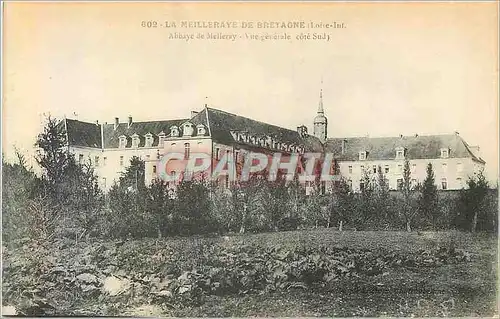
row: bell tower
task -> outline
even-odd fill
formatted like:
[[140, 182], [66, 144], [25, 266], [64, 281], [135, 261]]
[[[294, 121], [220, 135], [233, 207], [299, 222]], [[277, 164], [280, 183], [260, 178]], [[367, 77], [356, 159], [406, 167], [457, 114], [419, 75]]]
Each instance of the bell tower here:
[[323, 100], [322, 91], [322, 87], [320, 90], [319, 100], [319, 104], [317, 114], [315, 118], [314, 119], [314, 127], [313, 131], [315, 137], [319, 138], [322, 143], [325, 143], [327, 138], [327, 126], [328, 122], [326, 116], [324, 115]]

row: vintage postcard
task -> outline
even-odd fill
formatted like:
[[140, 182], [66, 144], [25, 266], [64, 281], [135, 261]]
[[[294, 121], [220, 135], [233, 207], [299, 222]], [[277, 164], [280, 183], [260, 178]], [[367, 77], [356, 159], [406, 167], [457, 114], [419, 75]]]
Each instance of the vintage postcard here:
[[2, 314], [20, 316], [265, 317], [497, 317], [498, 178], [498, 2], [96, 2], [7, 2], [2, 3]]

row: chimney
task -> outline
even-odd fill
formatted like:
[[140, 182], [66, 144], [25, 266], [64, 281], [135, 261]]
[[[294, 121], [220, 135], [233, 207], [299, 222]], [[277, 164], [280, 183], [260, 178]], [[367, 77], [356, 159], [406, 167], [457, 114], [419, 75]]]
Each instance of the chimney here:
[[198, 114], [198, 111], [191, 111], [191, 118], [192, 118]]
[[459, 132], [457, 131], [455, 131], [455, 135], [459, 136]]
[[402, 139], [403, 138], [403, 134], [400, 134], [400, 138]]
[[415, 137], [418, 137], [419, 136], [417, 132], [415, 135]]
[[307, 134], [307, 127], [304, 125], [302, 125], [297, 127], [297, 131], [300, 137], [305, 137]]
[[115, 117], [114, 128], [116, 130], [119, 124], [119, 118], [117, 117]]
[[342, 155], [344, 155], [346, 150], [346, 146], [347, 140], [345, 139], [343, 139], [341, 145], [341, 151]]
[[95, 122], [96, 125], [99, 125], [99, 121], [97, 119]]
[[132, 116], [129, 116], [128, 119], [128, 128], [130, 128], [132, 124]]

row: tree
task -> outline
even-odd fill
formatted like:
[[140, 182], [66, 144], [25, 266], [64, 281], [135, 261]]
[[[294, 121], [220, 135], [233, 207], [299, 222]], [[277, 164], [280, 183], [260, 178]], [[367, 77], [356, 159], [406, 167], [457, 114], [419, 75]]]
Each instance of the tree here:
[[263, 196], [262, 204], [271, 230], [278, 231], [278, 225], [280, 221], [290, 210], [290, 199], [288, 191], [287, 182], [284, 174], [278, 174], [275, 181], [262, 180], [264, 181]]
[[173, 228], [172, 217], [174, 205], [174, 201], [171, 195], [171, 191], [167, 183], [161, 179], [155, 179], [147, 189], [148, 196], [147, 205], [147, 211], [150, 213], [156, 228], [158, 238], [162, 237], [166, 234], [173, 234], [173, 229], [168, 228]]
[[24, 237], [32, 237], [32, 235], [37, 235], [31, 219], [30, 208], [32, 202], [37, 200], [41, 194], [42, 187], [40, 179], [36, 176], [32, 170], [27, 168], [25, 158], [20, 152], [16, 150], [18, 163], [7, 163], [2, 155], [2, 235], [3, 239], [8, 241], [20, 239]]
[[432, 164], [428, 162], [426, 173], [426, 177], [422, 184], [420, 188], [420, 195], [418, 203], [421, 214], [430, 220], [431, 220], [433, 227], [436, 228], [438, 224], [438, 221], [440, 212], [438, 204], [438, 198], [437, 187], [435, 181], [434, 173]]
[[468, 189], [462, 190], [459, 197], [460, 209], [457, 226], [475, 233], [477, 229], [478, 220], [488, 220], [486, 208], [487, 204], [486, 200], [489, 189], [489, 185], [482, 170], [475, 176], [470, 176], [467, 182]]
[[210, 212], [211, 208], [210, 199], [210, 191], [205, 182], [204, 181], [196, 180], [189, 181], [183, 180], [178, 184], [176, 191], [176, 209], [174, 215], [174, 223], [183, 234], [188, 235], [208, 233], [213, 230], [213, 225]]
[[145, 181], [145, 162], [138, 157], [135, 156], [130, 159], [130, 164], [122, 174], [119, 180], [120, 185], [125, 187], [132, 191], [137, 192], [142, 192], [146, 190]]
[[401, 186], [401, 191], [403, 199], [402, 205], [399, 211], [402, 218], [406, 226], [406, 229], [409, 233], [411, 230], [411, 224], [416, 215], [418, 211], [415, 206], [414, 187], [411, 182], [411, 174], [409, 162], [408, 160], [405, 160], [403, 171], [403, 182]]
[[338, 222], [339, 231], [343, 231], [343, 226], [351, 220], [352, 215], [354, 199], [351, 189], [349, 185], [345, 180], [346, 179], [341, 178], [334, 188], [330, 197], [329, 207], [330, 215], [329, 221]]
[[377, 166], [377, 171], [375, 193], [374, 199], [375, 203], [374, 205], [376, 209], [376, 221], [372, 221], [376, 224], [385, 224], [384, 226], [386, 229], [392, 218], [390, 208], [391, 196], [390, 198], [389, 187], [388, 182], [382, 170], [381, 166]]
[[[47, 209], [42, 209], [50, 220], [60, 220], [59, 230], [62, 235], [70, 235], [71, 230], [75, 231], [74, 235], [78, 239], [85, 235], [89, 236], [98, 224], [98, 218], [103, 205], [102, 194], [98, 186], [97, 178], [90, 163], [81, 165], [76, 163], [73, 155], [69, 153], [68, 145], [64, 131], [63, 122], [49, 117], [43, 131], [39, 135], [35, 144], [38, 148], [36, 159], [43, 171], [42, 182], [45, 192], [41, 196], [44, 200], [48, 200]], [[50, 212], [53, 216], [49, 217]]]
[[355, 211], [356, 212], [352, 217], [357, 229], [363, 229], [367, 225], [373, 225], [374, 222], [377, 222], [377, 210], [375, 200], [375, 186], [371, 175], [366, 170], [362, 172], [362, 178], [360, 182], [360, 194], [358, 194], [359, 201], [357, 203]]
[[42, 132], [38, 136], [35, 145], [38, 149], [37, 151], [36, 160], [42, 169], [45, 179], [47, 189], [51, 192], [53, 196], [57, 196], [60, 189], [60, 184], [66, 173], [69, 164], [70, 166], [67, 146], [66, 135], [63, 129], [63, 123], [49, 116]]

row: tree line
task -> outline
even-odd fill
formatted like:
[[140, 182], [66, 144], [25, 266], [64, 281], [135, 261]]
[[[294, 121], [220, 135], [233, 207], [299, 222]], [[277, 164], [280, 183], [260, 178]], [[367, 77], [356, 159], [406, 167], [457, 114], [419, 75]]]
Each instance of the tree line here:
[[36, 157], [38, 164], [43, 170], [39, 177], [27, 166], [25, 158], [18, 152], [17, 163], [8, 163], [2, 158], [3, 198], [3, 239], [8, 240], [31, 238], [47, 240], [63, 237], [86, 240], [92, 237], [115, 238], [131, 238], [177, 236], [293, 230], [304, 228], [326, 227], [341, 230], [430, 230], [459, 229], [472, 232], [497, 230], [497, 191], [491, 189], [482, 172], [469, 178], [466, 188], [451, 196], [437, 190], [432, 165], [428, 165], [426, 178], [421, 185], [412, 185], [409, 161], [405, 162], [399, 193], [390, 191], [380, 166], [375, 177], [364, 174], [362, 191], [355, 193], [343, 178], [334, 184], [330, 192], [323, 194], [319, 183], [313, 183], [313, 190], [308, 195], [298, 180], [288, 181], [281, 175], [273, 182], [256, 175], [246, 182], [223, 189], [215, 183], [201, 180], [183, 181], [174, 188], [159, 179], [146, 186], [144, 172], [144, 162], [134, 157], [120, 178], [106, 194], [99, 188], [97, 177], [90, 163], [80, 164], [68, 151], [66, 137], [56, 119], [50, 119], [35, 143], [39, 150]]

